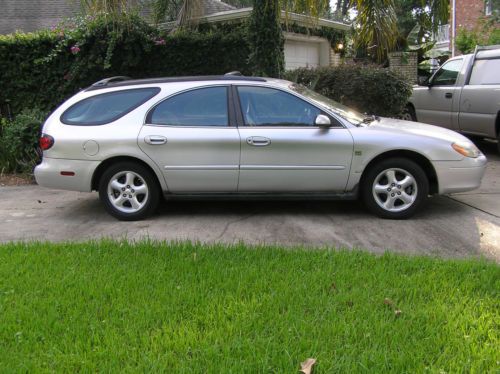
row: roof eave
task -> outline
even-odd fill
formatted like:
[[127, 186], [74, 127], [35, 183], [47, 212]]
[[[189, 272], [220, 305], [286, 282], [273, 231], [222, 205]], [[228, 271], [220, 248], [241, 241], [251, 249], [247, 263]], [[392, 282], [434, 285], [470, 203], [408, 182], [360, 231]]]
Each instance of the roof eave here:
[[[289, 12], [281, 11], [281, 17], [284, 21], [286, 19], [295, 22], [300, 26], [313, 27], [325, 27], [345, 31], [350, 29], [352, 25], [322, 18], [317, 19], [306, 15]], [[199, 18], [199, 22], [204, 23], [214, 23], [228, 21], [235, 21], [244, 19], [250, 17], [252, 10], [251, 6], [246, 8], [243, 8], [215, 13], [203, 16]], [[160, 27], [168, 28], [169, 23], [160, 24]]]

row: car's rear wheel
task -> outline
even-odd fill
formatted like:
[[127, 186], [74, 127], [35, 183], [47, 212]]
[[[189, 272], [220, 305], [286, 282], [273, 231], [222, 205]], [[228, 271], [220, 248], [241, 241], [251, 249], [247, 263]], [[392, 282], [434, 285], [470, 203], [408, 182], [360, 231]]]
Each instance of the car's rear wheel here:
[[105, 171], [100, 179], [99, 188], [99, 196], [107, 212], [120, 220], [128, 221], [139, 220], [147, 217], [153, 213], [157, 207], [160, 197], [160, 189], [154, 175], [145, 167], [139, 164], [131, 162], [121, 162], [111, 166]]
[[369, 210], [380, 217], [392, 219], [402, 219], [409, 218], [419, 210], [426, 200], [429, 192], [429, 184], [427, 176], [421, 167], [413, 161], [403, 158], [390, 158], [382, 161], [371, 167], [363, 177], [362, 182], [362, 197]]

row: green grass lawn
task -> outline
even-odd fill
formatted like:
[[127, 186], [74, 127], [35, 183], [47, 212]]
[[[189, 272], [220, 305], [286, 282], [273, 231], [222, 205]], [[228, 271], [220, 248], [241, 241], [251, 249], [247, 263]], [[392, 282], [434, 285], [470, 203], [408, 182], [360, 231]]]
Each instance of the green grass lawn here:
[[500, 368], [500, 267], [493, 263], [475, 260], [448, 260], [390, 255], [378, 256], [362, 252], [323, 250], [288, 250], [272, 247], [250, 248], [237, 246], [115, 242], [103, 242], [76, 244], [0, 244], [0, 372], [81, 371], [165, 372], [256, 373], [262, 372], [295, 373], [307, 357], [317, 358], [315, 373], [339, 373], [498, 372]]

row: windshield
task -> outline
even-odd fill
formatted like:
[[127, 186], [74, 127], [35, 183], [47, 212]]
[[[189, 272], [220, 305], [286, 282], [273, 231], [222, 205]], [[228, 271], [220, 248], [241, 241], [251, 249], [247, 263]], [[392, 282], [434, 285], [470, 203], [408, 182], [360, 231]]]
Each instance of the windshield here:
[[294, 83], [289, 86], [290, 89], [310, 99], [320, 106], [337, 114], [355, 125], [359, 125], [365, 122], [366, 116], [346, 106], [324, 96], [309, 89], [302, 85]]

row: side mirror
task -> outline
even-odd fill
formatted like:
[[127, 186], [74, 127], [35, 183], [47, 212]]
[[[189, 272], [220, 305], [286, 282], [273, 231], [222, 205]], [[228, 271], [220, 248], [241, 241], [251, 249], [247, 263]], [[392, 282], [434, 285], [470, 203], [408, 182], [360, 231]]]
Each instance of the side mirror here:
[[425, 86], [430, 87], [432, 85], [430, 81], [431, 76], [427, 77], [425, 77], [419, 76], [417, 82], [419, 86]]
[[319, 126], [320, 127], [330, 127], [331, 125], [331, 123], [330, 118], [325, 115], [321, 114], [320, 114], [316, 117], [315, 121], [315, 125]]

